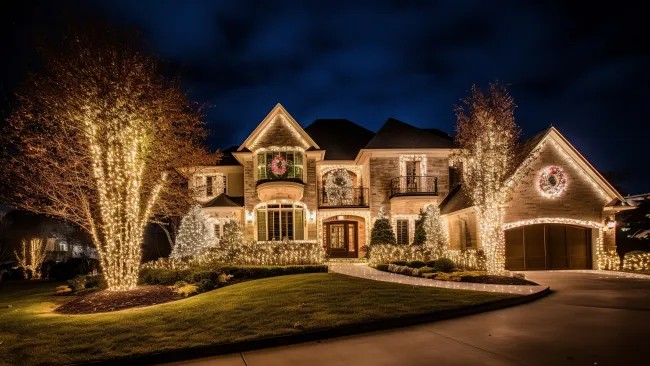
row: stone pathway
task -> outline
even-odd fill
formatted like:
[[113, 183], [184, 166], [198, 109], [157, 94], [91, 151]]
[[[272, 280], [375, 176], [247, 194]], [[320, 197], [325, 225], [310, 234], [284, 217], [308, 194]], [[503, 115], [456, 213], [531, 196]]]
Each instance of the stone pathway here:
[[370, 267], [366, 264], [330, 263], [329, 265], [330, 271], [351, 276], [380, 281], [420, 286], [426, 286], [453, 289], [491, 292], [510, 293], [515, 294], [528, 295], [543, 291], [549, 286], [532, 286], [510, 285], [481, 284], [477, 283], [468, 283], [449, 281], [442, 281], [409, 276], [381, 271], [375, 269]]

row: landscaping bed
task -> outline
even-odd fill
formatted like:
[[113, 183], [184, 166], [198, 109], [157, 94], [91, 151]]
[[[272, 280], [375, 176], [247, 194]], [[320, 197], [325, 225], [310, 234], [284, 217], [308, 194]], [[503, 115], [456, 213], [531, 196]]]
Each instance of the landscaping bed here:
[[525, 279], [523, 274], [513, 274], [512, 276], [500, 275], [490, 275], [483, 271], [469, 271], [456, 269], [450, 260], [445, 259], [426, 263], [418, 261], [408, 262], [397, 262], [389, 264], [380, 264], [373, 266], [376, 269], [387, 272], [425, 278], [434, 280], [489, 284], [506, 285], [527, 285], [534, 286], [539, 284]]
[[65, 364], [97, 361], [144, 354], [297, 334], [377, 321], [422, 315], [492, 303], [502, 300], [518, 298], [519, 295], [445, 289], [432, 287], [403, 285], [357, 278], [331, 273], [312, 273], [268, 278], [239, 283], [180, 300], [152, 306], [134, 308], [127, 311], [80, 315], [60, 314], [54, 311], [57, 307], [74, 300], [74, 296], [57, 296], [54, 289], [62, 283], [23, 281], [16, 281], [0, 285], [0, 360], [9, 364]]
[[159, 286], [140, 286], [134, 290], [120, 292], [103, 290], [78, 296], [73, 300], [64, 304], [56, 309], [56, 312], [64, 314], [85, 314], [116, 311], [130, 308], [154, 305], [184, 298], [171, 287], [157, 285]]

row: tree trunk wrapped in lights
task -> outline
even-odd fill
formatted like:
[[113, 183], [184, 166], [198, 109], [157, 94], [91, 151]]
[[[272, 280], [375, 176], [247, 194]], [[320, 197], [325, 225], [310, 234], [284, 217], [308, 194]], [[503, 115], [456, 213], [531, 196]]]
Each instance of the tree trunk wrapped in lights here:
[[122, 35], [103, 28], [69, 36], [56, 54], [44, 54], [44, 73], [31, 76], [18, 95], [20, 106], [14, 112], [2, 132], [3, 160], [0, 165], [1, 194], [6, 202], [19, 208], [58, 217], [77, 224], [91, 234], [109, 290], [127, 290], [136, 286], [140, 263], [144, 228], [152, 214], [182, 214], [191, 202], [184, 184], [192, 173], [180, 167], [214, 165], [220, 156], [206, 152], [203, 142], [206, 135], [200, 113], [188, 101], [176, 82], [171, 82], [160, 75], [156, 60], [137, 51], [131, 35]]
[[513, 185], [510, 179], [517, 164], [517, 142], [521, 131], [514, 121], [514, 101], [505, 88], [495, 84], [491, 84], [485, 93], [473, 85], [470, 97], [463, 99], [463, 105], [456, 106], [457, 124], [457, 134], [456, 139], [461, 151], [454, 157], [463, 163], [462, 177], [464, 189], [477, 209], [481, 242], [486, 255], [486, 264], [488, 272], [497, 273], [505, 270], [505, 240], [502, 228], [503, 222], [503, 206], [506, 202]]
[[27, 244], [26, 240], [22, 240], [21, 245], [21, 253], [14, 251], [14, 253], [18, 262], [19, 266], [25, 270], [25, 276], [27, 276], [27, 271], [31, 271], [32, 278], [37, 279], [41, 279], [41, 267], [46, 255], [46, 248], [43, 240], [39, 238], [33, 238]]

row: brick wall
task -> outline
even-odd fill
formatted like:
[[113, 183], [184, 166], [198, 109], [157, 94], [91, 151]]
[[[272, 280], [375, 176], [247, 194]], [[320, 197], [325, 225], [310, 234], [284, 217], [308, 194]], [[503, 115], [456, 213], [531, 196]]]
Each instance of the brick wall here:
[[[318, 206], [317, 186], [316, 161], [313, 159], [307, 159], [306, 163], [305, 180], [306, 181], [302, 200], [310, 211], [317, 210]], [[306, 239], [311, 240], [317, 240], [317, 223], [307, 221], [307, 235]]]
[[[245, 211], [249, 212], [253, 212], [253, 209], [260, 201], [256, 191], [255, 171], [254, 160], [248, 160], [244, 162], [244, 187]], [[255, 222], [251, 223], [245, 223], [244, 230], [245, 239], [254, 240], [254, 232], [256, 229]]]
[[389, 198], [390, 194], [390, 179], [399, 176], [400, 172], [399, 165], [399, 157], [371, 157], [369, 160], [369, 183], [370, 201], [369, 199], [371, 218], [375, 218], [378, 214], [379, 210], [383, 207], [386, 215], [391, 215]]
[[[590, 179], [582, 174], [580, 168], [574, 167], [558, 149], [548, 142], [542, 149], [537, 160], [531, 163], [531, 170], [528, 178], [523, 179], [517, 183], [511, 200], [507, 205], [504, 223], [541, 217], [558, 217], [592, 221], [601, 223], [603, 207], [611, 199], [603, 197], [592, 183]], [[542, 196], [538, 188], [539, 172], [544, 168], [551, 165], [555, 165], [561, 168], [567, 176], [567, 187], [560, 197], [551, 199]]]
[[279, 116], [269, 124], [263, 134], [255, 143], [255, 144], [249, 147], [250, 150], [273, 146], [300, 146], [304, 147], [300, 139], [296, 136], [296, 132], [288, 123], [283, 121]]

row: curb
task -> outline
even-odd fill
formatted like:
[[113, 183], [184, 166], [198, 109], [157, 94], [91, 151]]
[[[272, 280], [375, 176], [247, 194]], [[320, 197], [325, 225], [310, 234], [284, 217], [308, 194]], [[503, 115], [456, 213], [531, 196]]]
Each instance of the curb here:
[[545, 289], [530, 295], [457, 309], [446, 310], [434, 313], [352, 324], [329, 329], [312, 331], [296, 334], [223, 344], [212, 345], [159, 352], [127, 357], [77, 364], [80, 365], [161, 364], [214, 356], [303, 343], [358, 334], [404, 327], [424, 323], [470, 315], [509, 307], [530, 302], [541, 298], [551, 293], [549, 286]]

